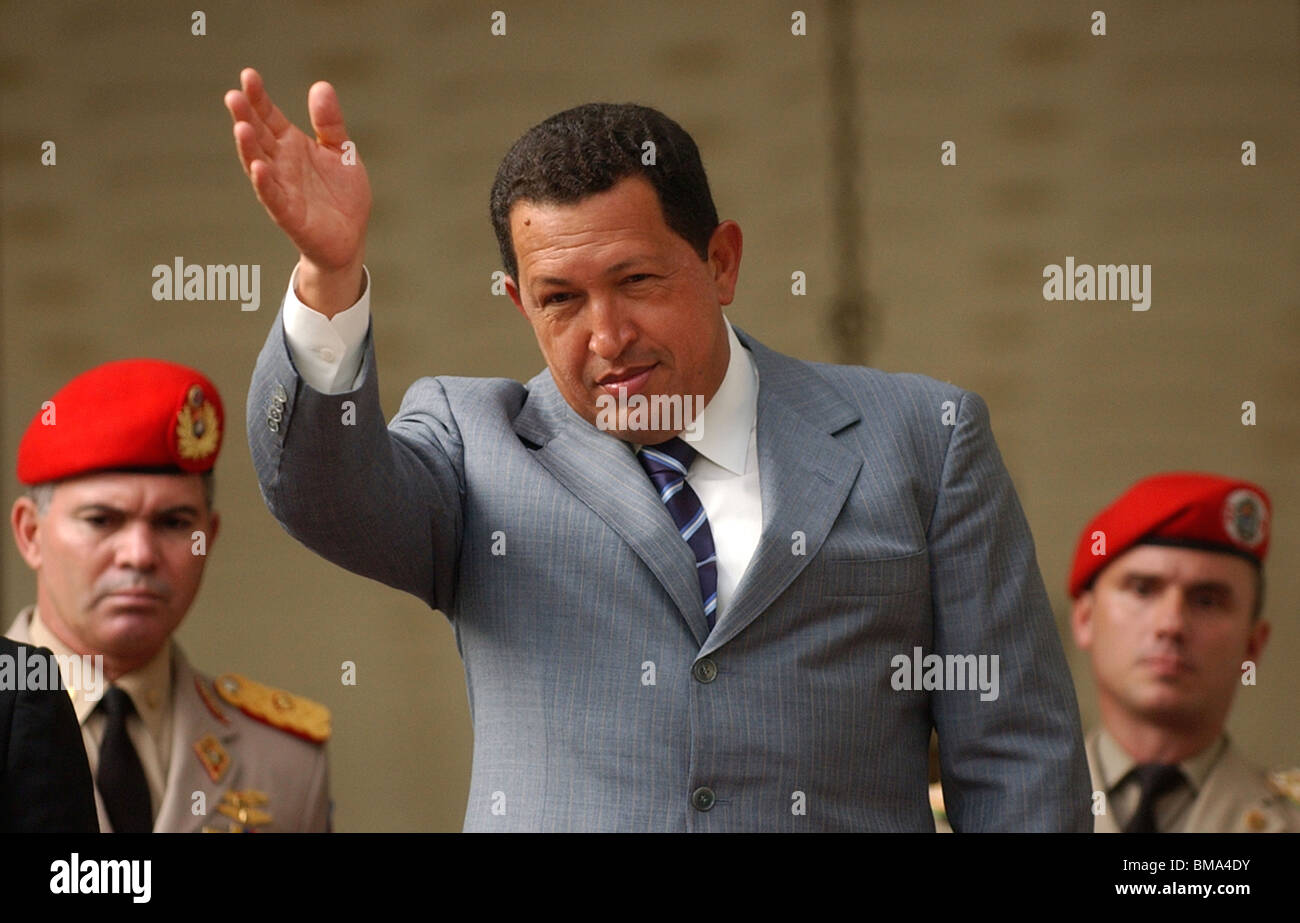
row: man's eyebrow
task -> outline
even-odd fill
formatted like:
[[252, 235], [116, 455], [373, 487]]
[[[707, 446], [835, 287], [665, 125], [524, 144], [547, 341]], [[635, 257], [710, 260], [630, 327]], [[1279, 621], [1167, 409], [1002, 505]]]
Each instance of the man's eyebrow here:
[[[1231, 582], [1215, 578], [1206, 578], [1193, 581], [1186, 584], [1187, 591], [1209, 590], [1232, 593], [1233, 589]], [[1164, 583], [1170, 583], [1172, 579], [1160, 573], [1138, 570], [1128, 570], [1121, 577], [1121, 581], [1148, 580]]]
[[1168, 577], [1160, 573], [1140, 570], [1125, 570], [1121, 576], [1121, 580], [1125, 581], [1138, 580], [1155, 580], [1164, 582], [1168, 582]]
[[73, 515], [79, 515], [83, 513], [92, 511], [119, 514], [125, 512], [121, 509], [105, 503], [89, 503], [76, 507], [73, 511]]
[[[606, 275], [614, 274], [637, 264], [650, 261], [651, 257], [647, 255], [638, 255], [615, 264], [605, 269], [601, 274]], [[532, 279], [533, 285], [545, 285], [568, 286], [572, 284], [569, 280], [561, 277], [547, 276], [543, 276]]]
[[181, 514], [185, 514], [197, 516], [199, 512], [198, 508], [189, 504], [182, 504], [169, 507], [152, 514], [156, 518], [170, 515]]
[[[73, 515], [80, 515], [89, 512], [111, 513], [117, 515], [126, 515], [125, 510], [105, 503], [89, 503], [76, 507], [73, 511]], [[150, 514], [153, 518], [157, 518], [180, 513], [198, 516], [198, 507], [188, 504], [179, 504]]]
[[1234, 589], [1231, 583], [1224, 581], [1211, 578], [1190, 583], [1187, 588], [1190, 591], [1203, 591], [1207, 590], [1234, 595]]

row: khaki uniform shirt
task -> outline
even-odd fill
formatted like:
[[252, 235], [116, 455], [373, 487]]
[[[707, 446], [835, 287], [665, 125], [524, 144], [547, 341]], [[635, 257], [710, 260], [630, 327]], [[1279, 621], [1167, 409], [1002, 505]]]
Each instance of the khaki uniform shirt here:
[[[324, 832], [330, 828], [330, 808], [326, 744], [299, 737], [252, 717], [219, 697], [213, 680], [190, 667], [179, 646], [172, 641], [146, 666], [118, 678], [115, 684], [127, 692], [137, 712], [127, 721], [127, 730], [141, 762], [150, 790], [155, 832], [236, 832], [246, 830], [277, 832]], [[79, 721], [92, 775], [96, 775], [106, 718], [96, 709], [104, 689], [95, 690], [89, 678], [72, 676], [66, 671], [62, 674]], [[44, 624], [31, 606], [20, 613], [6, 635], [16, 641], [48, 647], [57, 655], [73, 654]], [[97, 784], [95, 794], [101, 832], [112, 830]]]
[[[1159, 832], [1300, 832], [1300, 805], [1287, 796], [1276, 781], [1241, 757], [1225, 734], [1202, 752], [1178, 764], [1188, 781], [1156, 802], [1156, 825]], [[1140, 794], [1137, 779], [1127, 776], [1136, 763], [1103, 728], [1088, 736], [1086, 748], [1094, 792], [1104, 793], [1099, 813], [1095, 813], [1095, 832], [1119, 833], [1136, 811]]]

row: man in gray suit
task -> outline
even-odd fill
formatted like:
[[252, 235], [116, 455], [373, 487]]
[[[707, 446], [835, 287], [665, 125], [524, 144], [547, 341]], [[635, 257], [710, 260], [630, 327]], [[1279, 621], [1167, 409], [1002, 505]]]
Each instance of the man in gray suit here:
[[335, 563], [416, 595], [451, 619], [466, 672], [476, 742], [465, 830], [931, 831], [926, 752], [932, 727], [938, 732], [949, 818], [956, 830], [1090, 830], [1089, 791], [1077, 705], [1021, 509], [976, 395], [923, 377], [801, 362], [773, 352], [725, 320], [737, 280], [743, 238], [735, 221], [718, 221], [695, 143], [675, 122], [644, 106], [585, 105], [550, 118], [524, 135], [502, 162], [490, 199], [510, 296], [535, 332], [548, 368], [531, 380], [426, 378], [413, 385], [388, 426], [379, 404], [367, 278], [362, 263], [371, 192], [329, 83], [315, 83], [308, 97], [314, 140], [287, 122], [250, 68], [227, 96], [238, 154], [259, 199], [301, 255], [251, 382], [247, 430], [265, 501], [288, 532]]

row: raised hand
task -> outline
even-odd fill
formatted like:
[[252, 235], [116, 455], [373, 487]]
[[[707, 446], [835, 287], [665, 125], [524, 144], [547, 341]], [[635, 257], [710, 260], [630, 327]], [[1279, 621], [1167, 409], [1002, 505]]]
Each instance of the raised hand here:
[[367, 173], [355, 149], [345, 147], [348, 138], [335, 88], [325, 81], [313, 84], [308, 93], [309, 115], [316, 138], [310, 138], [285, 117], [267, 94], [259, 73], [248, 67], [240, 75], [242, 90], [229, 90], [223, 99], [234, 120], [233, 132], [239, 158], [257, 196], [276, 225], [286, 233], [300, 252], [297, 290], [304, 303], [329, 317], [354, 303], [361, 289], [365, 234], [372, 200]]

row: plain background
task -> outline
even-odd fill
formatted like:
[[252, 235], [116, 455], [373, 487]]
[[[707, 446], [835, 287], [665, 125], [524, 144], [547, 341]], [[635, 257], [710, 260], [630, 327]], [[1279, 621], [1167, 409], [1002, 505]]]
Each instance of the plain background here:
[[[554, 112], [590, 100], [635, 101], [661, 107], [697, 138], [721, 216], [738, 219], [746, 235], [739, 290], [728, 317], [770, 345], [795, 356], [924, 373], [982, 393], [1035, 536], [1039, 557], [1077, 683], [1086, 727], [1096, 719], [1092, 683], [1066, 629], [1065, 572], [1085, 521], [1138, 477], [1164, 469], [1212, 470], [1257, 480], [1273, 494], [1275, 513], [1266, 614], [1276, 625], [1255, 686], [1240, 690], [1229, 728], [1248, 754], [1273, 767], [1300, 761], [1296, 729], [1300, 528], [1300, 314], [1297, 310], [1297, 5], [1293, 1], [1105, 3], [1107, 35], [1090, 34], [1096, 2], [692, 3], [204, 3], [207, 35], [191, 35], [192, 4], [9, 3], [0, 8], [1, 210], [0, 443], [6, 504], [20, 492], [12, 467], [21, 433], [44, 400], [73, 375], [106, 360], [146, 354], [197, 365], [215, 380], [228, 406], [227, 441], [217, 470], [222, 526], [199, 598], [179, 634], [192, 660], [210, 673], [236, 671], [320, 700], [332, 708], [335, 819], [338, 830], [459, 830], [465, 809], [472, 739], [462, 671], [448, 622], [416, 600], [336, 568], [291, 541], [261, 505], [243, 433], [248, 379], [296, 256], [265, 215], [238, 165], [222, 94], [253, 64], [289, 117], [306, 127], [306, 91], [314, 79], [332, 80], [376, 193], [368, 246], [382, 396], [391, 415], [407, 385], [425, 373], [529, 378], [544, 365], [526, 321], [489, 287], [500, 262], [487, 216], [487, 194], [501, 156], [524, 130]], [[1142, 314], [1119, 302], [1045, 302], [1041, 270], [1070, 256], [1082, 263], [1152, 264], [1152, 308]], [[154, 302], [152, 266], [185, 262], [261, 265], [261, 310], [243, 313], [236, 302]], [[33, 579], [6, 538], [0, 595], [5, 621], [33, 599]], [[860, 343], [837, 332], [832, 309], [842, 294], [867, 318]], [[807, 13], [807, 36], [791, 35], [792, 8]], [[958, 165], [940, 166], [940, 144], [955, 141]], [[1241, 165], [1242, 141], [1257, 143], [1258, 166]], [[342, 661], [356, 662], [358, 685], [340, 684]], [[57, 166], [40, 165], [43, 141], [57, 143]], [[492, 10], [506, 12], [507, 35], [490, 34]], [[1242, 426], [1242, 402], [1256, 402], [1258, 425]], [[791, 295], [792, 272], [807, 273], [807, 295]]]

